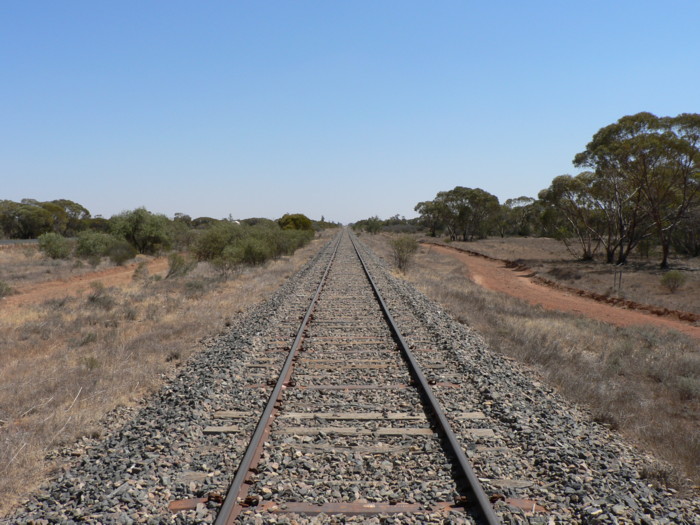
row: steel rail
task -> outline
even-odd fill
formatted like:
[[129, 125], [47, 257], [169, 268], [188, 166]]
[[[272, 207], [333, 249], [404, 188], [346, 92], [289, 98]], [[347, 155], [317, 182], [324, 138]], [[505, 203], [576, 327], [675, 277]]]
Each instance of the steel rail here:
[[458, 441], [442, 409], [418, 363], [409, 348], [380, 293], [378, 288], [360, 251], [353, 235], [349, 235], [351, 241], [388, 323], [398, 342], [404, 356], [409, 365], [410, 371], [423, 395], [428, 401], [429, 409], [437, 420], [439, 433], [443, 435], [448, 451], [456, 460], [459, 473], [467, 482], [468, 488], [475, 497], [477, 510], [488, 525], [501, 525], [501, 521], [496, 515], [491, 504]]
[[315, 307], [318, 298], [324, 285], [331, 266], [336, 256], [343, 233], [342, 230], [336, 239], [331, 257], [309, 306], [299, 328], [289, 353], [286, 359], [275, 386], [269, 398], [263, 414], [259, 420], [253, 435], [239, 466], [215, 521], [214, 525], [229, 525], [232, 512], [237, 502], [239, 494], [244, 483], [257, 450], [284, 385], [303, 337], [303, 333]]

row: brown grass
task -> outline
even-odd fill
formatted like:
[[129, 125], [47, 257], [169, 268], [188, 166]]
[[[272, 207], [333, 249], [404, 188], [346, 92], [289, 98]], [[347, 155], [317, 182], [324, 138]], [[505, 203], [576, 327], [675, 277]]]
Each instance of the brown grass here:
[[[79, 296], [52, 299], [39, 304], [5, 308], [0, 319], [0, 350], [2, 357], [0, 368], [0, 515], [6, 512], [26, 493], [44, 480], [53, 466], [46, 458], [52, 451], [83, 436], [99, 436], [103, 431], [99, 422], [109, 411], [120, 405], [133, 405], [155, 390], [188, 357], [202, 348], [201, 340], [224, 330], [232, 317], [266, 298], [311, 257], [333, 232], [329, 232], [292, 256], [273, 261], [264, 266], [245, 270], [234, 279], [222, 280], [217, 272], [204, 263], [186, 277], [159, 280], [140, 273], [132, 282], [119, 288], [94, 284]], [[11, 282], [32, 282], [42, 280], [46, 268], [60, 268], [62, 274], [69, 274], [69, 264], [51, 265], [27, 251], [5, 250], [0, 253], [4, 278]], [[19, 275], [12, 275], [11, 268], [16, 268]]]
[[70, 277], [103, 269], [111, 265], [106, 258], [101, 264], [95, 267], [79, 259], [50, 259], [43, 256], [39, 250], [36, 244], [14, 246], [0, 250], [0, 281], [3, 281], [16, 288], [24, 285], [63, 279]]
[[[654, 305], [674, 310], [678, 310], [700, 314], [700, 258], [681, 258], [672, 256], [669, 261], [671, 268], [681, 273], [686, 280], [685, 284], [674, 293], [662, 284], [662, 278], [668, 272], [658, 269], [658, 254], [653, 253], [648, 257], [632, 254], [627, 265], [617, 267], [605, 263], [600, 256], [594, 261], [576, 261], [561, 242], [550, 238], [533, 238], [513, 237], [511, 238], [491, 238], [469, 242], [453, 242], [452, 246], [480, 253], [503, 260], [516, 261], [529, 267], [540, 277], [599, 294], [620, 297], [636, 302]], [[622, 286], [618, 287], [615, 278], [617, 272], [622, 272]]]
[[[688, 477], [693, 485], [700, 485], [700, 351], [696, 341], [679, 333], [644, 327], [620, 328], [596, 321], [533, 307], [519, 300], [483, 289], [464, 278], [464, 269], [457, 261], [422, 246], [405, 277], [459, 320], [479, 331], [493, 349], [530, 366], [547, 382], [571, 401], [588, 409], [593, 419], [616, 428], [658, 458], [673, 466], [671, 471], [650, 467], [648, 476], [682, 486]], [[387, 241], [381, 236], [363, 236], [362, 240], [389, 260], [390, 254]]]

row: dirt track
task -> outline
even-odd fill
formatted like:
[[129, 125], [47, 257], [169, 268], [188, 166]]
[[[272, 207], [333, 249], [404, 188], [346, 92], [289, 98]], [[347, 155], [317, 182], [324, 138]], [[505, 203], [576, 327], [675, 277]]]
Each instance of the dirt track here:
[[[694, 337], [700, 339], [700, 328], [690, 323], [672, 318], [614, 306], [538, 283], [530, 271], [510, 268], [504, 262], [474, 255], [445, 246], [431, 245], [431, 249], [459, 260], [465, 267], [465, 274], [474, 282], [488, 289], [504, 293], [548, 309], [569, 312], [621, 326], [638, 325], [654, 325], [662, 328], [673, 329]], [[99, 281], [106, 286], [117, 286], [129, 283], [137, 264], [133, 264], [80, 275], [64, 280], [50, 281], [18, 289], [18, 294], [7, 297], [2, 301], [3, 308], [13, 307], [68, 295], [77, 295], [88, 289], [90, 283]], [[148, 267], [150, 275], [167, 272], [168, 263], [166, 258], [158, 258], [149, 262]]]
[[430, 249], [457, 259], [465, 266], [465, 273], [473, 282], [488, 289], [508, 294], [534, 305], [540, 305], [547, 309], [573, 313], [620, 326], [641, 325], [652, 325], [663, 328], [673, 329], [691, 336], [700, 339], [700, 328], [689, 323], [669, 317], [659, 316], [641, 311], [624, 309], [541, 284], [534, 280], [532, 272], [509, 268], [504, 262], [470, 254], [452, 248], [431, 244]]
[[[130, 282], [138, 263], [133, 263], [128, 265], [111, 268], [95, 272], [86, 273], [63, 280], [48, 281], [24, 287], [17, 287], [17, 294], [4, 298], [1, 304], [4, 309], [31, 303], [35, 303], [58, 297], [64, 297], [68, 295], [78, 295], [87, 289], [94, 282], [100, 282], [106, 286], [121, 286]], [[168, 258], [157, 258], [148, 262], [149, 275], [160, 274], [168, 270]]]

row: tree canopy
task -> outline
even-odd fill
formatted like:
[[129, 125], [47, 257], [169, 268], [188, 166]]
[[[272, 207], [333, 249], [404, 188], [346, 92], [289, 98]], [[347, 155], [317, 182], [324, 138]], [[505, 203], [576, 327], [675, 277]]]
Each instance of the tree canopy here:
[[620, 250], [620, 262], [624, 262], [630, 247], [648, 234], [647, 223], [654, 231], [662, 249], [661, 268], [667, 267], [670, 248], [675, 232], [698, 204], [700, 197], [700, 114], [682, 114], [675, 117], [658, 117], [650, 113], [644, 112], [622, 118], [598, 131], [583, 151], [574, 157], [574, 166], [594, 169], [591, 193], [599, 199], [598, 208], [606, 215], [611, 248]]

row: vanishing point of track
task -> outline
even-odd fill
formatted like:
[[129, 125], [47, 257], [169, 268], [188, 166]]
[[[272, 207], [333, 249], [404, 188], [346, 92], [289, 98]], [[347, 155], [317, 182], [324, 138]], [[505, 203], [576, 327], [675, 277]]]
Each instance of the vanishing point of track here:
[[[430, 386], [429, 382], [396, 325], [351, 234], [342, 231], [327, 254], [328, 263], [292, 340], [281, 348], [287, 352], [282, 369], [219, 512], [216, 524], [236, 523], [250, 515], [289, 513], [305, 515], [327, 514], [332, 515], [415, 515], [463, 513], [466, 519], [491, 524], [499, 522]], [[270, 354], [280, 354], [279, 342], [270, 346]], [[218, 417], [234, 420], [238, 414], [233, 412]], [[335, 463], [338, 455], [352, 460]]]

